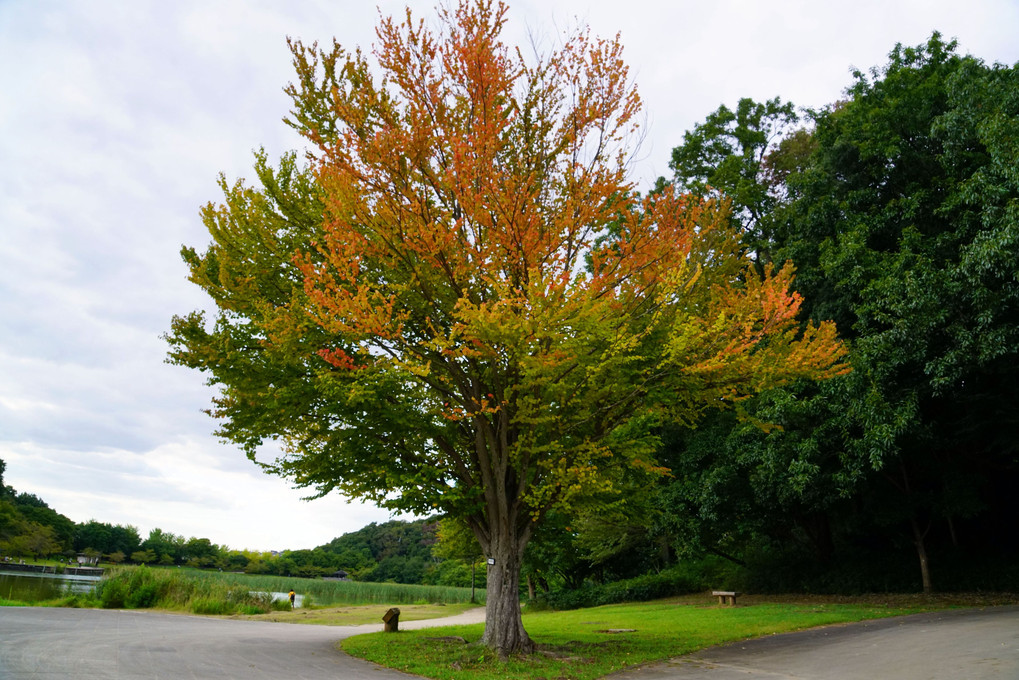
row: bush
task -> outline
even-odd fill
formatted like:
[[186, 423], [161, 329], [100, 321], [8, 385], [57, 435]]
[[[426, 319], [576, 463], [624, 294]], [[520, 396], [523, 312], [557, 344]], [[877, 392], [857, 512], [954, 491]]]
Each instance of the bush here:
[[631, 579], [598, 585], [588, 582], [580, 589], [552, 591], [537, 598], [535, 608], [549, 607], [558, 610], [573, 609], [625, 602], [638, 602], [691, 593], [699, 592], [709, 587], [705, 583], [702, 562], [678, 567], [658, 573], [644, 575]]
[[97, 595], [103, 608], [124, 608], [129, 592], [127, 584], [122, 580], [119, 579], [103, 580], [97, 587]]
[[288, 599], [273, 599], [269, 605], [272, 611], [290, 611], [292, 607]]
[[150, 608], [156, 605], [159, 598], [159, 588], [157, 584], [153, 583], [149, 583], [141, 586], [130, 592], [126, 599], [125, 603], [128, 608]]
[[190, 608], [192, 613], [200, 615], [222, 615], [231, 614], [235, 612], [237, 608], [235, 604], [226, 601], [215, 597], [198, 597], [191, 601]]

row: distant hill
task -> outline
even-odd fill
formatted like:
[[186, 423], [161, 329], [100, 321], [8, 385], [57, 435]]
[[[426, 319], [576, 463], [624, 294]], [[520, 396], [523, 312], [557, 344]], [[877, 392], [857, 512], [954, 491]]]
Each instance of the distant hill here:
[[394, 520], [380, 524], [374, 522], [358, 530], [338, 537], [316, 549], [335, 555], [342, 568], [357, 580], [372, 581], [393, 581], [403, 583], [420, 583], [424, 581], [428, 572], [440, 561], [432, 556], [432, 547], [437, 541], [438, 518], [428, 518], [414, 521]]

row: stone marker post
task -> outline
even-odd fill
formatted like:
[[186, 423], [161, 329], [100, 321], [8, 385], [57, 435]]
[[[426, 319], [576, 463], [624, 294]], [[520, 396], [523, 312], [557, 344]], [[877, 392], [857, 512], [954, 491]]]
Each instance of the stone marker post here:
[[400, 612], [399, 608], [390, 608], [383, 617], [384, 627], [384, 632], [398, 632], [398, 624]]

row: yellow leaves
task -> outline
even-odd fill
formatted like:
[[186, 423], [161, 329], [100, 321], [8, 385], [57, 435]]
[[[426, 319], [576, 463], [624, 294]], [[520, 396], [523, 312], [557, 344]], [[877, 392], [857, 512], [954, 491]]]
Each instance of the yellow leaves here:
[[833, 324], [826, 322], [816, 326], [810, 323], [801, 329], [796, 317], [801, 303], [800, 297], [792, 291], [793, 267], [789, 263], [776, 273], [769, 265], [761, 276], [748, 266], [742, 283], [734, 282], [726, 286], [715, 284], [709, 290], [698, 311], [677, 316], [667, 344], [665, 362], [680, 379], [693, 380], [698, 389], [724, 400], [737, 400], [755, 392], [803, 377], [822, 379], [847, 372], [850, 368], [844, 362], [846, 348], [838, 341]]
[[[512, 477], [532, 510], [610, 490], [614, 473], [665, 473], [652, 462], [647, 422], [666, 412], [690, 423], [704, 408], [798, 376], [825, 376], [843, 370], [843, 352], [830, 325], [798, 329], [799, 300], [791, 291], [792, 267], [756, 275], [728, 221], [728, 205], [666, 191], [637, 201], [624, 175], [628, 137], [636, 129], [640, 100], [623, 65], [619, 40], [595, 41], [585, 32], [568, 37], [556, 51], [532, 64], [499, 41], [507, 10], [502, 3], [462, 1], [454, 10], [441, 10], [438, 32], [423, 23], [384, 21], [379, 30], [377, 81], [360, 55], [346, 59], [341, 50], [299, 66], [311, 100], [297, 102], [322, 122], [310, 135], [321, 146], [317, 176], [327, 214], [316, 249], [298, 258], [307, 306], [292, 310], [294, 321], [314, 321], [347, 350], [325, 349], [320, 355], [335, 367], [391, 371], [414, 388], [410, 408], [458, 466], [448, 477], [475, 488], [507, 490]], [[336, 79], [328, 88], [314, 84], [319, 67]], [[342, 378], [366, 381], [367, 370]]]
[[582, 498], [609, 491], [613, 488], [613, 481], [603, 473], [603, 462], [613, 457], [613, 453], [607, 445], [590, 442], [581, 442], [560, 453], [549, 452], [543, 456], [539, 465], [542, 471], [540, 483], [535, 484], [525, 497], [525, 503], [531, 508], [536, 509], [549, 506], [566, 507]]

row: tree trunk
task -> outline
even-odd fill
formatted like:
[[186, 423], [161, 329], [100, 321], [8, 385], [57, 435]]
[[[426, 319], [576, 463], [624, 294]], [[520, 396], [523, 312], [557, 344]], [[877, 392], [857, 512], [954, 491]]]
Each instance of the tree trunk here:
[[[913, 508], [909, 520], [913, 536], [913, 540], [920, 564], [923, 591], [925, 595], [930, 595], [932, 591], [932, 583], [929, 566], [929, 562], [925, 542], [925, 538], [931, 527], [933, 519], [929, 522], [927, 528], [922, 531], [916, 518], [917, 509]], [[900, 488], [911, 502], [913, 497], [909, 474], [904, 463], [900, 463], [903, 482]]]
[[932, 583], [929, 566], [928, 556], [926, 551], [925, 542], [926, 531], [921, 532], [918, 524], [915, 518], [911, 518], [910, 522], [913, 533], [915, 545], [920, 563], [923, 591], [926, 596], [932, 594]]
[[489, 548], [489, 559], [495, 561], [488, 566], [485, 631], [481, 643], [496, 651], [502, 659], [511, 654], [529, 654], [535, 652], [535, 645], [522, 626], [520, 599], [520, 575], [523, 547], [516, 544], [521, 540], [506, 530], [502, 536], [495, 537]]

